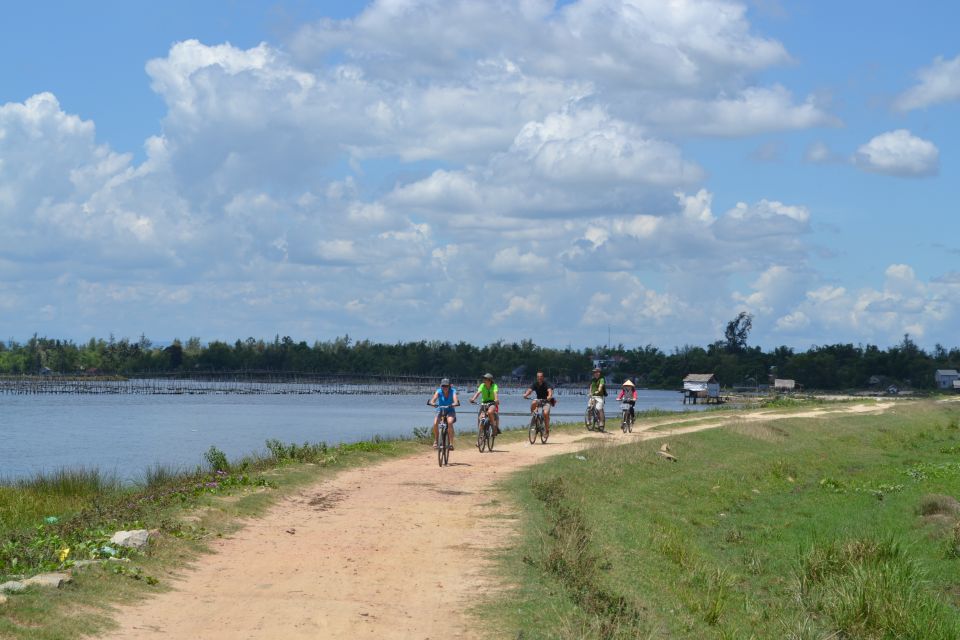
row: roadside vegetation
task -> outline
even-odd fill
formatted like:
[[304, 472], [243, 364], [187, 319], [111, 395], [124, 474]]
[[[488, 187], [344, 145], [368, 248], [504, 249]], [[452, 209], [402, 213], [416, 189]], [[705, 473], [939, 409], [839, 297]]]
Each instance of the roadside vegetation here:
[[[730, 427], [616, 447], [598, 446], [524, 470], [506, 482], [521, 509], [521, 533], [516, 545], [502, 556], [500, 567], [508, 588], [487, 611], [498, 610], [504, 636], [518, 638], [672, 638], [903, 639], [946, 640], [960, 637], [960, 407], [957, 403], [909, 402], [880, 415], [834, 414], [814, 419], [734, 422]], [[680, 461], [673, 464], [655, 453], [665, 441]]]
[[[21, 480], [0, 481], [0, 583], [51, 571], [73, 570], [73, 582], [62, 589], [31, 588], [0, 605], [0, 638], [43, 640], [76, 638], [108, 626], [111, 605], [132, 601], [169, 588], [178, 570], [205, 551], [209, 542], [240, 527], [244, 518], [260, 514], [280, 496], [343, 468], [408, 454], [423, 447], [417, 440], [384, 440], [378, 437], [370, 441], [330, 446], [323, 443], [292, 444], [268, 439], [264, 451], [233, 461], [214, 446], [205, 453], [206, 465], [187, 471], [160, 466], [148, 468], [138, 483], [124, 484], [96, 469], [61, 470]], [[114, 531], [146, 528], [156, 532], [145, 554], [109, 544]], [[99, 562], [84, 566], [91, 559]]]

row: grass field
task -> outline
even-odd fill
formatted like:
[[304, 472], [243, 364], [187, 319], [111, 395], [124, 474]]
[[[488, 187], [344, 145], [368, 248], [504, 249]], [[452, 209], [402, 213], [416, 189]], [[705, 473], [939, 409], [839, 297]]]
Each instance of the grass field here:
[[960, 415], [957, 403], [910, 402], [879, 415], [833, 415], [820, 418], [734, 423], [729, 427], [666, 439], [679, 462], [671, 463], [655, 455], [663, 439], [617, 447], [601, 446], [530, 468], [509, 479], [506, 488], [521, 508], [522, 536], [501, 558], [500, 571], [509, 588], [485, 611], [495, 611], [505, 638], [633, 638], [960, 639]]

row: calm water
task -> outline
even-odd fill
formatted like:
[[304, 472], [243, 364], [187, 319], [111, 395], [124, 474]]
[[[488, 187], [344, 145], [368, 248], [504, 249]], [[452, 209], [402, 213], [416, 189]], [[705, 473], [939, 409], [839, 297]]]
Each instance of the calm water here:
[[[159, 463], [190, 468], [203, 462], [203, 453], [213, 444], [233, 457], [264, 449], [264, 441], [272, 437], [287, 442], [353, 442], [380, 436], [410, 435], [414, 427], [432, 424], [433, 410], [425, 405], [427, 396], [398, 395], [380, 396], [372, 395], [204, 395], [190, 396], [142, 395], [64, 395], [0, 396], [0, 478], [14, 478], [60, 467], [95, 466], [126, 479], [136, 479], [150, 464]], [[640, 391], [637, 409], [698, 410], [704, 405], [681, 405], [681, 393], [666, 391]], [[561, 395], [553, 413], [561, 422], [580, 418], [587, 398], [580, 395]], [[529, 404], [515, 392], [501, 395], [501, 410], [506, 413], [528, 412]], [[476, 408], [465, 403], [469, 396], [461, 393], [460, 424], [473, 427]], [[528, 415], [503, 417], [505, 426], [519, 426], [528, 422]], [[617, 411], [618, 404], [609, 397], [607, 405]]]

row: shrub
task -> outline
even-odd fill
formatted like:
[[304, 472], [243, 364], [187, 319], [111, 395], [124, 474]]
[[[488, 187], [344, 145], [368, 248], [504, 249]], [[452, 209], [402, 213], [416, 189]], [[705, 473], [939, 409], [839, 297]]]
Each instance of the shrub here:
[[328, 450], [328, 445], [324, 442], [312, 444], [305, 441], [301, 446], [294, 443], [285, 444], [278, 440], [274, 439], [270, 439], [266, 441], [266, 446], [274, 459], [281, 462], [285, 461], [308, 462], [317, 462], [322, 461], [327, 454]]
[[211, 446], [204, 455], [205, 458], [212, 471], [228, 471], [230, 467], [226, 454], [215, 446]]

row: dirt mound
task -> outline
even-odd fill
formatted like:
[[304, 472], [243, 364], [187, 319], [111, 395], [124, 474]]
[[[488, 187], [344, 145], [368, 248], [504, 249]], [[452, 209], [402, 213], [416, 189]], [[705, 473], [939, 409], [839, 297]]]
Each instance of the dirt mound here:
[[955, 516], [960, 515], [960, 501], [951, 496], [942, 494], [928, 494], [921, 498], [919, 509], [919, 513], [924, 516], [942, 515], [951, 516]]

